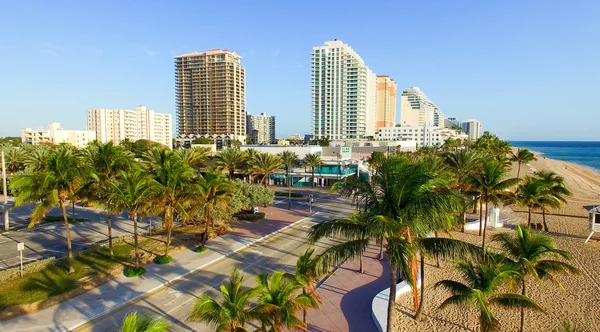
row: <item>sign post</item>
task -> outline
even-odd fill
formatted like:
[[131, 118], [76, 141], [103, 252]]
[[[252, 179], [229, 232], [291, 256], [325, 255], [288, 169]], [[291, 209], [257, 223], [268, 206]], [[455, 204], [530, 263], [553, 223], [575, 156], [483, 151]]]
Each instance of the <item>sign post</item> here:
[[1, 152], [1, 156], [3, 183], [3, 204], [4, 212], [3, 210], [4, 224], [4, 229], [5, 231], [9, 230], [9, 222], [8, 207], [8, 203], [7, 196], [8, 198], [7, 186], [6, 173], [5, 160], [4, 151]]
[[19, 251], [20, 255], [20, 275], [22, 278], [23, 274], [23, 251], [25, 247], [23, 242], [19, 242], [21, 243], [17, 243], [17, 250]]

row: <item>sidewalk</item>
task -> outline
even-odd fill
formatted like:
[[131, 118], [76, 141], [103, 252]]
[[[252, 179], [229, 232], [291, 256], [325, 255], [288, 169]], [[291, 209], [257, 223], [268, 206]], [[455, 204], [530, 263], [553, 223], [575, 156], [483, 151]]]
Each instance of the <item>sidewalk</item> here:
[[307, 317], [308, 331], [315, 332], [367, 332], [378, 332], [371, 316], [372, 309], [371, 307], [373, 298], [382, 290], [389, 287], [389, 266], [386, 258], [383, 262], [378, 260], [379, 248], [375, 245], [370, 245], [363, 260], [364, 274], [359, 273], [359, 259], [345, 263], [318, 289], [322, 302], [319, 309], [309, 311]]
[[276, 207], [269, 207], [260, 210], [265, 212], [267, 219], [255, 223], [243, 222], [233, 224], [234, 231], [208, 242], [207, 246], [209, 250], [203, 253], [196, 253], [190, 250], [185, 250], [173, 254], [174, 262], [167, 265], [158, 265], [151, 263], [145, 266], [147, 271], [142, 277], [130, 279], [122, 275], [86, 293], [67, 301], [36, 313], [17, 317], [0, 323], [3, 329], [11, 331], [60, 331], [76, 329], [95, 317], [105, 315], [107, 311], [113, 311], [125, 305], [161, 288], [166, 284], [182, 278], [235, 252], [243, 249], [267, 236], [269, 236], [306, 218], [310, 214], [304, 209], [289, 210]]

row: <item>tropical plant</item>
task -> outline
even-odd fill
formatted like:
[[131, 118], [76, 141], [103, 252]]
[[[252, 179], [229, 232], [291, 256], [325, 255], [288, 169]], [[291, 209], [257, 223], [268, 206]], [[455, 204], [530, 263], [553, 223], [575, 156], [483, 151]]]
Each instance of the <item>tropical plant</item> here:
[[213, 170], [209, 169], [203, 176], [199, 176], [198, 181], [199, 187], [202, 193], [201, 204], [197, 206], [203, 216], [205, 223], [206, 240], [208, 236], [208, 227], [214, 225], [214, 213], [215, 209], [228, 209], [228, 204], [231, 200], [235, 186], [232, 182], [226, 181], [223, 174], [214, 172]]
[[460, 261], [456, 267], [466, 281], [466, 284], [452, 280], [442, 280], [436, 283], [434, 288], [443, 288], [451, 292], [452, 296], [443, 301], [439, 308], [443, 309], [450, 305], [473, 306], [479, 313], [480, 330], [483, 332], [500, 331], [500, 324], [492, 310], [495, 306], [508, 309], [525, 308], [543, 312], [541, 307], [527, 296], [514, 293], [499, 293], [500, 289], [508, 283], [512, 283], [521, 275], [516, 266], [507, 262], [504, 255], [488, 254], [485, 259], [477, 263], [467, 260]]
[[528, 211], [527, 225], [530, 226], [531, 222], [532, 212], [536, 209], [542, 206], [542, 201], [546, 201], [546, 205], [549, 205], [552, 198], [548, 194], [548, 185], [542, 181], [530, 176], [526, 176], [521, 184], [520, 183], [515, 192], [515, 201], [521, 206], [527, 207]]
[[312, 188], [314, 188], [315, 178], [315, 169], [323, 164], [323, 162], [321, 159], [320, 155], [319, 155], [315, 153], [309, 153], [311, 154], [306, 154], [303, 160], [303, 164], [305, 167], [309, 167], [311, 171], [311, 180]]
[[233, 191], [231, 199], [227, 204], [226, 209], [222, 208], [217, 208], [216, 215], [222, 219], [226, 219], [239, 212], [246, 209], [250, 209], [256, 206], [273, 204], [275, 194], [273, 190], [259, 185], [250, 184], [237, 179], [233, 181], [235, 187]]
[[[561, 290], [562, 286], [554, 274], [581, 273], [578, 269], [564, 261], [553, 259], [560, 258], [564, 260], [570, 260], [570, 254], [566, 251], [558, 249], [551, 238], [544, 234], [534, 232], [530, 228], [523, 225], [518, 225], [514, 233], [501, 233], [494, 235], [493, 240], [499, 242], [512, 263], [516, 266], [519, 272], [518, 279], [520, 279], [522, 290], [521, 295], [526, 296], [526, 281], [530, 276], [536, 281], [547, 279], [556, 283]], [[521, 332], [525, 331], [525, 322], [524, 307], [521, 307], [521, 319], [520, 326]]]
[[[315, 250], [316, 249], [308, 247], [304, 254], [300, 255], [297, 260], [295, 274], [289, 276], [298, 282], [302, 287], [303, 294], [309, 294], [319, 303], [321, 303], [320, 297], [317, 291], [317, 284], [323, 275], [327, 274], [327, 266], [324, 266], [320, 255], [313, 257]], [[307, 309], [303, 308], [303, 320], [304, 324], [307, 324]]]
[[[482, 161], [479, 153], [472, 150], [466, 150], [458, 150], [451, 153], [447, 153], [444, 155], [446, 163], [455, 176], [457, 181], [456, 185], [461, 194], [465, 195], [465, 201], [472, 197], [477, 195], [472, 192], [469, 179], [473, 176], [481, 165]], [[466, 221], [466, 205], [463, 214], [463, 232]]]
[[171, 150], [165, 149], [154, 148], [143, 155], [145, 161], [151, 170], [155, 179], [160, 185], [160, 192], [154, 197], [156, 200], [156, 207], [162, 219], [164, 227], [167, 232], [167, 238], [165, 252], [165, 256], [168, 256], [171, 242], [171, 235], [175, 216], [185, 216], [187, 207], [191, 204], [191, 200], [198, 198], [194, 193], [197, 189], [192, 183], [194, 172], [190, 165], [183, 160], [180, 154]]
[[236, 171], [243, 169], [248, 155], [236, 148], [228, 148], [223, 150], [218, 154], [216, 158], [219, 168], [228, 171], [229, 175], [229, 179], [233, 179]]
[[125, 317], [122, 323], [120, 332], [168, 332], [170, 325], [165, 319], [161, 318], [152, 319], [146, 316], [142, 315], [138, 316], [137, 312], [129, 312]]
[[11, 147], [5, 150], [5, 156], [6, 170], [8, 174], [13, 174], [25, 170], [25, 154], [24, 150], [15, 147]]
[[516, 152], [517, 153], [511, 152], [511, 155], [510, 160], [513, 162], [517, 162], [518, 166], [517, 178], [520, 178], [520, 172], [521, 166], [522, 164], [526, 164], [537, 159], [534, 154], [527, 149], [523, 148], [523, 149], [518, 148]]
[[24, 158], [24, 163], [27, 170], [31, 172], [40, 172], [45, 170], [47, 165], [47, 160], [50, 154], [53, 149], [48, 145], [43, 144], [41, 145], [35, 145], [27, 148]]
[[209, 154], [209, 149], [202, 147], [197, 147], [195, 148], [181, 149], [176, 151], [184, 162], [185, 163], [195, 169], [202, 167], [207, 158]]
[[74, 153], [71, 149], [60, 147], [55, 150], [51, 150], [48, 154], [44, 164], [39, 165], [41, 170], [37, 171], [29, 171], [23, 174], [17, 175], [11, 180], [11, 191], [16, 194], [15, 207], [28, 203], [39, 203], [31, 212], [29, 227], [32, 227], [41, 220], [50, 209], [55, 206], [59, 207], [63, 215], [67, 244], [69, 267], [69, 273], [74, 272], [70, 228], [66, 208], [68, 198], [84, 184], [84, 173], [80, 157]]
[[112, 240], [112, 215], [116, 212], [108, 199], [111, 187], [109, 183], [117, 181], [121, 171], [129, 171], [132, 161], [129, 153], [120, 146], [113, 145], [112, 141], [103, 144], [95, 143], [89, 144], [84, 153], [86, 160], [91, 166], [95, 174], [92, 179], [87, 190], [90, 194], [86, 198], [103, 207], [107, 215], [107, 220], [109, 247], [109, 255], [112, 260], [114, 256]]
[[161, 185], [148, 175], [146, 171], [140, 168], [134, 168], [128, 171], [120, 171], [119, 180], [110, 182], [110, 190], [108, 196], [109, 203], [114, 210], [120, 212], [126, 210], [134, 225], [134, 245], [135, 265], [136, 269], [140, 267], [140, 258], [138, 252], [139, 247], [138, 242], [138, 219], [143, 216], [147, 215], [153, 209], [152, 206], [154, 199], [161, 191]]
[[485, 217], [480, 219], [480, 231], [483, 227], [482, 242], [482, 248], [485, 248], [487, 223], [489, 216], [489, 203], [496, 204], [509, 199], [508, 189], [519, 182], [519, 178], [510, 178], [506, 179], [510, 172], [510, 170], [504, 167], [502, 163], [497, 161], [490, 161], [483, 164], [481, 171], [471, 176], [470, 180], [474, 188], [476, 188], [481, 194], [481, 201], [485, 206]]
[[255, 309], [260, 312], [268, 312], [268, 315], [261, 316], [259, 319], [263, 328], [268, 327], [273, 331], [282, 331], [284, 326], [289, 330], [306, 330], [306, 324], [301, 320], [297, 316], [300, 311], [318, 307], [318, 303], [313, 295], [302, 292], [302, 285], [297, 281], [290, 278], [286, 278], [283, 271], [276, 271], [272, 275], [262, 274], [257, 276], [258, 289], [260, 293], [259, 298], [259, 306]]
[[571, 192], [567, 189], [564, 183], [564, 178], [551, 171], [542, 170], [535, 175], [541, 181], [546, 183], [548, 192], [548, 200], [542, 200], [540, 203], [540, 207], [542, 211], [544, 229], [547, 233], [549, 230], [546, 221], [546, 210], [549, 208], [559, 209], [566, 200], [566, 196], [570, 196]]
[[298, 159], [298, 155], [294, 152], [286, 150], [281, 153], [280, 156], [281, 159], [285, 168], [286, 176], [286, 185], [291, 186], [289, 175], [291, 170], [299, 163]]
[[245, 276], [236, 267], [232, 272], [228, 283], [220, 286], [220, 290], [222, 298], [221, 302], [216, 301], [206, 293], [194, 301], [193, 308], [191, 313], [188, 319], [206, 322], [206, 323], [215, 327], [217, 331], [238, 332], [246, 331], [244, 328], [245, 324], [257, 318], [260, 314], [257, 310], [249, 307], [254, 297], [258, 296], [260, 291], [256, 288], [247, 288], [243, 287]]
[[281, 166], [283, 162], [279, 155], [275, 155], [267, 153], [258, 153], [254, 158], [250, 159], [251, 168], [250, 169], [250, 174], [253, 176], [261, 176], [262, 178], [261, 182], [266, 188], [269, 175], [274, 173], [278, 171]]

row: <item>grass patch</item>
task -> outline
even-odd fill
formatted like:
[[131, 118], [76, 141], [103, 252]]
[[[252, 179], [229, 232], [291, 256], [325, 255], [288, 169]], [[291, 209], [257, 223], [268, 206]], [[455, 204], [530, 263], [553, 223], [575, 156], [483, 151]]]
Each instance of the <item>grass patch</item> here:
[[[288, 192], [275, 192], [275, 196], [282, 197], [288, 197]], [[292, 192], [291, 195], [292, 198], [299, 198], [304, 196], [304, 195], [300, 193]]]
[[147, 272], [146, 271], [144, 268], [144, 267], [141, 266], [137, 268], [135, 267], [129, 267], [125, 269], [124, 274], [126, 277], [130, 278], [137, 277], [142, 275]]
[[41, 271], [28, 274], [23, 277], [8, 281], [0, 284], [0, 311], [10, 306], [33, 303], [44, 300], [52, 296], [59, 295], [78, 288], [81, 282], [80, 279], [97, 275], [107, 275], [115, 268], [120, 265], [123, 266], [131, 258], [130, 253], [133, 248], [130, 244], [123, 243], [113, 246], [114, 256], [114, 260], [110, 260], [108, 252], [108, 248], [104, 248], [97, 252], [81, 255], [74, 259], [74, 264], [75, 272], [70, 274], [67, 273], [68, 264], [66, 260], [57, 264], [49, 266]]
[[197, 246], [199, 247], [195, 248], [194, 252], [199, 253], [201, 253], [207, 251], [207, 248], [206, 247], [201, 245], [202, 246]]
[[237, 218], [241, 220], [252, 221], [256, 221], [261, 220], [265, 218], [265, 213], [263, 212], [259, 212], [257, 213], [245, 213], [236, 215]]
[[171, 256], [158, 256], [154, 259], [154, 263], [161, 265], [168, 264], [172, 262], [173, 261], [173, 257]]
[[[65, 221], [64, 220], [62, 216], [47, 216], [42, 219], [42, 223], [61, 222]], [[76, 223], [85, 222], [89, 221], [89, 219], [77, 218], [68, 217], [68, 222], [72, 224], [72, 223]]]

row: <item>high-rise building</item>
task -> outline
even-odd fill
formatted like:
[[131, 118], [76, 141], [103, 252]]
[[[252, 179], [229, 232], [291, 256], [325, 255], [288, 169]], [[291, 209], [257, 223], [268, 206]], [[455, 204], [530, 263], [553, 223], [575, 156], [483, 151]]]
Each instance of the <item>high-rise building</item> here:
[[426, 95], [417, 87], [411, 87], [411, 88], [404, 90], [401, 97], [401, 101], [400, 124], [403, 126], [419, 126], [434, 125], [435, 119], [434, 113], [437, 108], [434, 103], [430, 101]]
[[113, 109], [91, 109], [87, 111], [87, 126], [88, 130], [93, 130], [96, 134], [96, 140], [102, 143], [113, 141], [114, 144], [118, 144], [123, 140], [127, 139], [133, 141], [144, 139], [159, 143], [167, 146], [171, 148], [173, 135], [172, 124], [172, 115], [160, 113], [150, 110], [145, 106], [136, 106], [135, 110]]
[[233, 140], [245, 141], [246, 131], [245, 69], [241, 64], [241, 57], [233, 51], [217, 49], [213, 49], [202, 53], [196, 52], [175, 56], [176, 99], [177, 113], [177, 131], [178, 135], [205, 137], [215, 139], [218, 146], [222, 143], [228, 144]]
[[436, 107], [434, 110], [434, 115], [433, 126], [444, 128], [445, 126], [445, 120], [446, 118], [442, 112]]
[[461, 122], [460, 126], [461, 126], [463, 132], [467, 134], [471, 140], [475, 140], [479, 138], [483, 135], [482, 127], [480, 122], [476, 120], [472, 119], [468, 119], [466, 120]]
[[95, 140], [95, 132], [92, 130], [69, 130], [61, 128], [60, 123], [52, 122], [47, 130], [41, 129], [34, 130], [31, 128], [21, 128], [21, 143], [34, 145], [43, 143], [48, 144], [61, 144], [63, 143], [70, 144], [78, 148], [84, 148], [91, 142]]
[[377, 77], [365, 64], [361, 57], [348, 45], [338, 40], [325, 42], [323, 46], [313, 47], [312, 60], [312, 132], [315, 138], [327, 137], [333, 140], [344, 139], [354, 139], [375, 135], [377, 104]]
[[275, 116], [268, 116], [264, 114], [266, 113], [261, 113], [261, 115], [252, 115], [248, 114], [246, 122], [247, 126], [247, 134], [250, 138], [253, 144], [276, 144], [275, 131]]
[[382, 127], [393, 127], [396, 123], [396, 103], [397, 85], [395, 81], [388, 76], [378, 75], [377, 78], [377, 104], [376, 127], [376, 132]]

